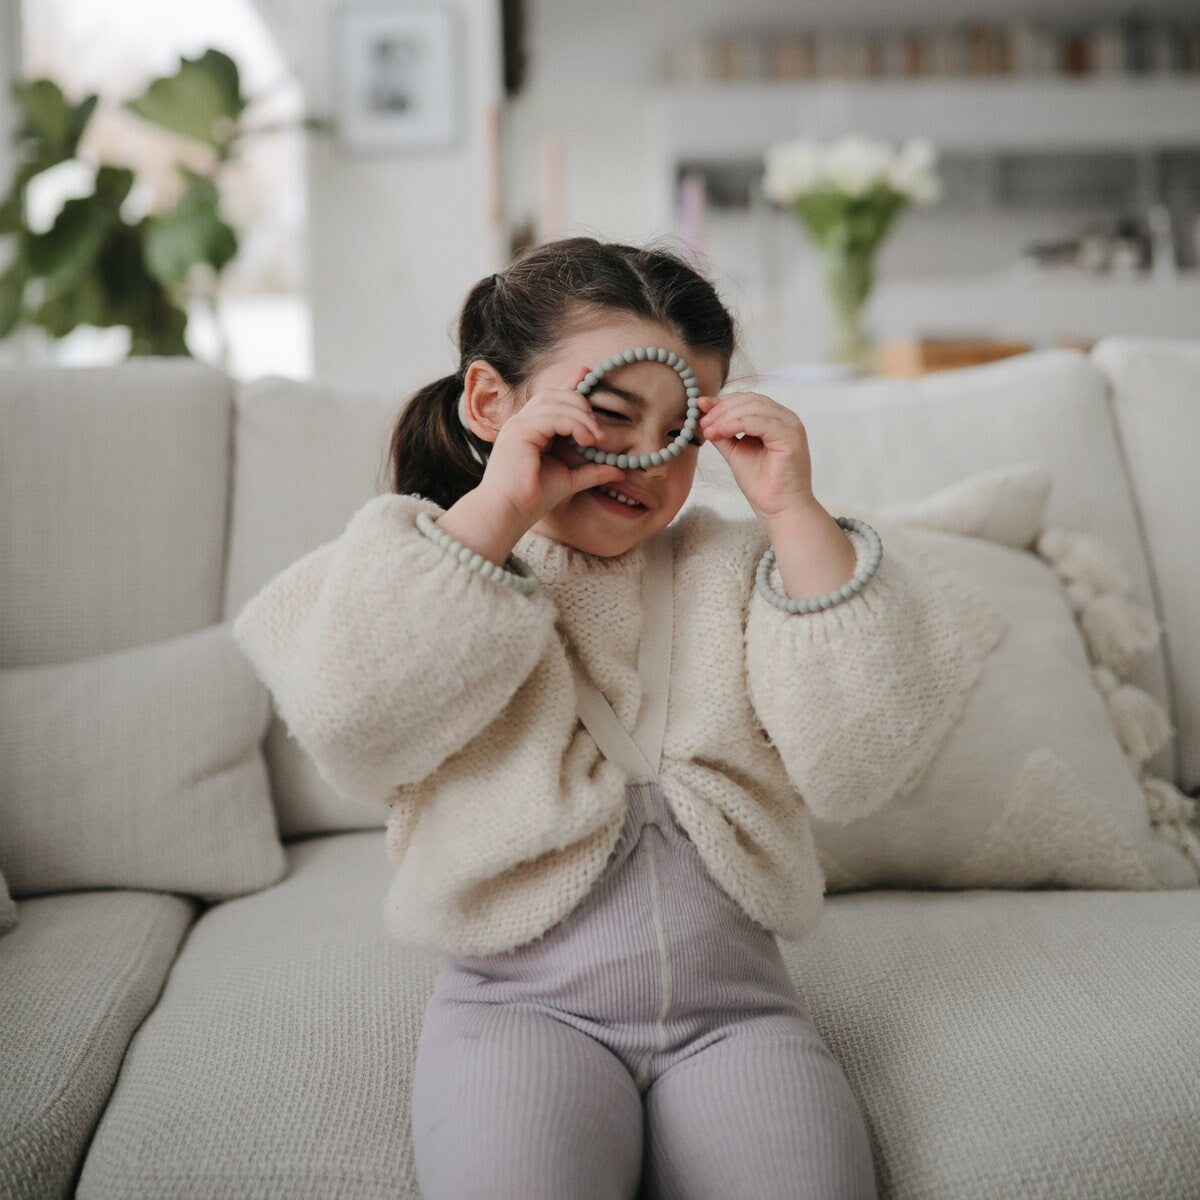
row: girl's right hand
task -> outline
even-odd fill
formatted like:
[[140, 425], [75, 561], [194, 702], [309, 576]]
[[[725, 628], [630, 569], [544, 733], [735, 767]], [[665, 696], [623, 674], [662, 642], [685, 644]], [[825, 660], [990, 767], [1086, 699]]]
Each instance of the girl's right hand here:
[[582, 367], [569, 387], [544, 389], [534, 393], [523, 406], [504, 421], [489, 454], [484, 474], [476, 490], [488, 494], [493, 502], [505, 505], [512, 513], [514, 521], [529, 529], [548, 513], [576, 493], [601, 484], [615, 484], [626, 476], [621, 468], [583, 459], [566, 444], [556, 448], [556, 438], [572, 438], [583, 446], [600, 445], [604, 435], [587, 398], [574, 389], [591, 368]]

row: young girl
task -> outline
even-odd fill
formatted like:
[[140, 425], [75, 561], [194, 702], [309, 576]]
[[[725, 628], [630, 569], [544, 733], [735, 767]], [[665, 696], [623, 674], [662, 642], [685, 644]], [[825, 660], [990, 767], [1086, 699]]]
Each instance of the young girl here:
[[[363, 505], [337, 539], [316, 548], [270, 581], [238, 616], [233, 629], [289, 727], [336, 790], [389, 805], [387, 848], [397, 868], [382, 911], [392, 936], [444, 956], [420, 1034], [411, 1099], [413, 1154], [423, 1200], [659, 1197], [688, 1200], [874, 1197], [872, 1142], [854, 1093], [790, 982], [775, 937], [799, 938], [818, 918], [824, 891], [808, 813], [845, 822], [870, 812], [911, 782], [931, 760], [960, 694], [961, 635], [945, 602], [862, 521], [834, 518], [813, 495], [806, 430], [795, 413], [757, 392], [722, 392], [735, 348], [734, 323], [711, 285], [672, 253], [576, 237], [543, 245], [471, 289], [459, 320], [460, 369], [413, 395], [390, 441], [394, 488]], [[702, 435], [720, 451], [755, 515], [736, 521], [697, 504], [675, 519], [691, 490], [698, 452], [681, 374], [656, 349], [683, 360], [697, 383]], [[642, 468], [591, 461], [572, 446], [634, 457], [654, 454], [688, 431], [686, 450]], [[592, 368], [616, 358], [586, 396], [576, 389]]]

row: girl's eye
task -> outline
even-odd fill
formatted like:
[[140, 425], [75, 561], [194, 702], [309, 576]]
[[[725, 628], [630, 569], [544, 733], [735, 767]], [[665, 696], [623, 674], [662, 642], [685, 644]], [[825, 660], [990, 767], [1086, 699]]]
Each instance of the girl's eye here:
[[[606, 416], [615, 417], [627, 422], [628, 418], [623, 414], [617, 413], [611, 410], [607, 410], [597, 406], [593, 410]], [[682, 429], [670, 430], [670, 436], [672, 440], [677, 436], [682, 433]]]

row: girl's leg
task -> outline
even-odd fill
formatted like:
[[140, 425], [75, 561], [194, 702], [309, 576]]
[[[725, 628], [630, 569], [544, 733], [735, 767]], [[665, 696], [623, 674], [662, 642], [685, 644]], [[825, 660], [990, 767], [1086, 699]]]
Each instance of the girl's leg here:
[[704, 1048], [666, 1068], [646, 1093], [645, 1200], [874, 1200], [877, 1194], [872, 1153], [865, 1119], [844, 1072], [815, 1029], [798, 1024], [794, 1036], [780, 1032], [777, 1020], [768, 1020], [760, 1035], [754, 1019], [730, 1023]]
[[585, 1033], [535, 1009], [500, 1003], [446, 1001], [435, 996], [427, 1008], [414, 1069], [411, 1122], [415, 1169], [423, 1200], [634, 1200], [641, 1168], [643, 1111], [640, 1096], [626, 1067], [609, 1049]]

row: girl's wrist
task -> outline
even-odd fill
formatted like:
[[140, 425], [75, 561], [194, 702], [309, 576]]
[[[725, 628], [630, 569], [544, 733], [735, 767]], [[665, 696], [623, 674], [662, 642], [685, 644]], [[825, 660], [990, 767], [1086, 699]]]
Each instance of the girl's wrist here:
[[766, 527], [787, 595], [796, 598], [815, 598], [829, 593], [851, 580], [856, 564], [856, 549], [833, 515], [816, 501], [788, 512], [772, 520]]
[[466, 493], [439, 517], [437, 523], [439, 528], [492, 563], [503, 566], [517, 542], [527, 529], [517, 526], [504, 510], [476, 488]]

